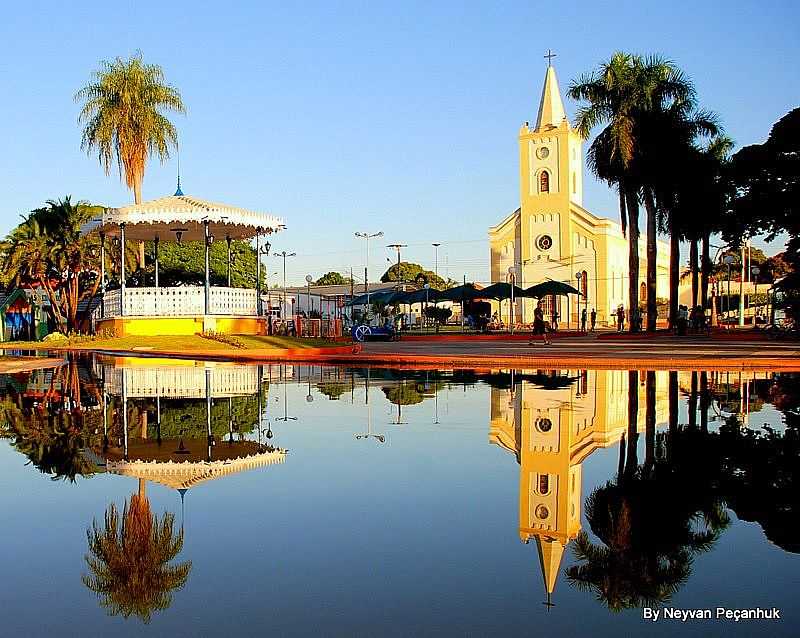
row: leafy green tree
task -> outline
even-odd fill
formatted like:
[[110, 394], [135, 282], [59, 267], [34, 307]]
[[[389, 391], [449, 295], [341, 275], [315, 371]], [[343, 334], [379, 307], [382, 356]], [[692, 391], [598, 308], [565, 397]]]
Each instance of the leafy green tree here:
[[433, 288], [439, 290], [443, 290], [447, 288], [447, 282], [433, 272], [425, 269], [418, 264], [407, 262], [400, 262], [398, 269], [398, 264], [393, 265], [381, 276], [381, 282], [385, 283], [398, 281], [413, 284], [427, 283]]
[[316, 280], [315, 285], [345, 285], [350, 284], [352, 280], [338, 272], [330, 271], [323, 275], [318, 279]]
[[[189, 285], [202, 285], [205, 280], [205, 257], [203, 241], [190, 241], [179, 244], [174, 242], [161, 242], [159, 246], [159, 284], [166, 286]], [[256, 259], [255, 250], [248, 242], [235, 240], [231, 242], [232, 263], [231, 270], [231, 286], [236, 287], [256, 288]], [[224, 239], [215, 239], [210, 248], [210, 277], [212, 285], [227, 285], [227, 245]], [[154, 279], [154, 265], [147, 267], [148, 279]], [[147, 242], [147, 253], [153, 255], [153, 242]], [[261, 268], [263, 287], [266, 279], [266, 268]]]
[[[178, 90], [166, 82], [161, 66], [144, 63], [140, 52], [127, 59], [117, 58], [100, 62], [100, 68], [93, 73], [92, 80], [75, 94], [75, 101], [82, 103], [78, 121], [84, 124], [81, 147], [90, 153], [95, 152], [107, 176], [115, 163], [128, 188], [133, 190], [135, 203], [142, 203], [141, 190], [147, 161], [155, 155], [163, 162], [170, 157], [170, 149], [178, 145], [177, 129], [164, 113], [172, 112], [185, 113], [185, 108]], [[144, 245], [141, 241], [139, 251], [140, 266], [144, 268]]]
[[[84, 202], [73, 204], [69, 196], [60, 200], [49, 200], [44, 207], [32, 211], [17, 228], [12, 231], [0, 247], [2, 272], [0, 277], [5, 285], [22, 286], [38, 286], [45, 291], [50, 302], [50, 311], [60, 330], [65, 332], [77, 329], [77, 313], [79, 303], [96, 295], [100, 284], [100, 258], [99, 240], [94, 236], [83, 236], [81, 226], [97, 215], [101, 208]], [[119, 263], [119, 247], [111, 245], [107, 256], [110, 273]], [[125, 260], [132, 262], [133, 254], [128, 253]]]
[[800, 290], [800, 108], [795, 108], [780, 119], [772, 128], [765, 143], [744, 147], [732, 156], [728, 175], [736, 194], [732, 201], [723, 235], [726, 240], [737, 246], [747, 236], [766, 234], [768, 241], [772, 241], [780, 234], [785, 232], [790, 236], [783, 260], [791, 267], [784, 284], [789, 289]]

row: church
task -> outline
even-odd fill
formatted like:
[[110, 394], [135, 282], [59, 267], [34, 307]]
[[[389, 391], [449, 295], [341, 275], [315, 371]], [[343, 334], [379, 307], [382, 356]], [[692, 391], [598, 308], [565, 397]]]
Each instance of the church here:
[[[524, 288], [548, 280], [565, 282], [581, 290], [580, 307], [575, 302], [575, 297], [552, 297], [541, 300], [548, 320], [555, 308], [562, 321], [577, 325], [581, 309], [596, 310], [598, 325], [614, 324], [612, 314], [621, 304], [627, 310], [629, 306], [628, 283], [628, 243], [619, 223], [596, 215], [584, 208], [582, 200], [583, 166], [582, 138], [569, 124], [562, 100], [554, 67], [548, 63], [538, 113], [533, 127], [526, 121], [519, 130], [520, 207], [489, 230], [491, 282], [508, 281], [512, 272], [518, 286]], [[659, 240], [657, 251], [657, 298], [667, 298], [669, 277], [669, 245]], [[515, 304], [515, 321], [528, 323], [532, 321], [536, 299], [525, 299]], [[643, 233], [639, 243], [640, 269], [640, 303], [646, 301], [646, 239]]]

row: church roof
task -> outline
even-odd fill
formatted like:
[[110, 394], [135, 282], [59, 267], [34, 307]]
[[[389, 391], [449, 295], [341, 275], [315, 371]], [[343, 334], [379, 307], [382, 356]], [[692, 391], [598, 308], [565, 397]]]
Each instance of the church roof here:
[[554, 67], [548, 65], [547, 69], [538, 113], [536, 121], [535, 130], [540, 130], [552, 127], [558, 127], [567, 118], [561, 97]]

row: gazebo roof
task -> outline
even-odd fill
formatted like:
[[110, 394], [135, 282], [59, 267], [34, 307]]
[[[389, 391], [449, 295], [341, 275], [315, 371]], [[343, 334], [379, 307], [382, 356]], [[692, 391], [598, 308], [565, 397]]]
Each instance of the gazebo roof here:
[[276, 448], [277, 449], [249, 454], [245, 456], [208, 461], [185, 461], [181, 462], [149, 460], [106, 460], [106, 470], [110, 473], [153, 481], [174, 489], [188, 489], [202, 483], [228, 475], [265, 466], [284, 463], [287, 450]]
[[209, 233], [220, 239], [228, 236], [234, 239], [248, 239], [260, 232], [270, 234], [284, 227], [283, 220], [274, 216], [237, 207], [213, 202], [186, 195], [173, 195], [118, 208], [106, 208], [101, 217], [93, 220], [83, 226], [82, 233], [104, 232], [109, 236], [119, 236], [119, 225], [125, 223], [126, 239], [143, 240], [153, 240], [156, 236], [165, 241], [175, 241], [179, 232], [183, 241], [203, 240], [204, 235], [204, 220], [209, 219]]

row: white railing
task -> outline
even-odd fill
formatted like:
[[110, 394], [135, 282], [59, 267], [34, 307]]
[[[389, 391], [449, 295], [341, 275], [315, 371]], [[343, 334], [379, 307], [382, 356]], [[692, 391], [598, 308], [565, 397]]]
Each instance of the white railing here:
[[122, 384], [124, 376], [126, 394], [130, 398], [152, 397], [173, 398], [205, 398], [206, 384], [206, 370], [210, 375], [210, 395], [214, 398], [255, 395], [258, 391], [258, 368], [254, 366], [217, 366], [209, 369], [197, 366], [157, 367], [140, 368], [134, 367], [116, 367], [110, 363], [98, 367], [98, 372], [105, 378], [105, 391], [114, 396], [122, 396]]
[[[119, 289], [106, 292], [103, 305], [103, 313], [104, 317], [133, 316], [196, 316], [205, 314], [205, 292], [203, 286], [185, 286], [181, 287], [138, 287], [126, 288], [123, 300]], [[257, 315], [257, 296], [255, 290], [240, 288], [210, 287], [209, 314], [218, 315], [253, 316]], [[124, 313], [121, 312], [121, 306], [124, 302]]]

